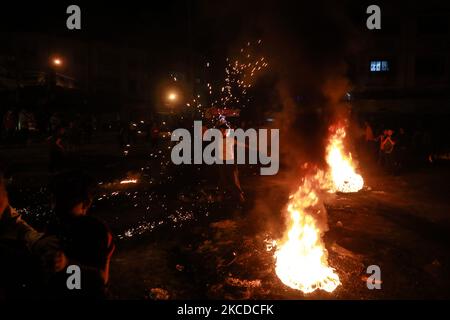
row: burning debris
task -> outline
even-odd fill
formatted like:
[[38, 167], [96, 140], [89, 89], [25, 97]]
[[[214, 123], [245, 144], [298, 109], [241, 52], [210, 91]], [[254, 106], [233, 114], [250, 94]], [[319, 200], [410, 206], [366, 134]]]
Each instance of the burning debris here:
[[316, 176], [306, 177], [296, 193], [291, 196], [287, 209], [290, 225], [286, 239], [282, 244], [278, 245], [275, 253], [276, 265], [276, 274], [284, 284], [294, 289], [300, 290], [305, 293], [310, 293], [318, 289], [322, 289], [328, 292], [333, 292], [340, 283], [339, 276], [335, 273], [334, 269], [328, 266], [327, 259], [327, 252], [321, 240], [321, 231], [318, 226], [316, 216], [320, 214], [322, 210], [318, 190], [320, 190], [321, 182]]
[[148, 299], [155, 300], [168, 300], [170, 297], [170, 295], [167, 290], [160, 288], [151, 288], [149, 291], [148, 295]]
[[328, 265], [327, 252], [321, 239], [324, 229], [319, 226], [319, 217], [326, 215], [326, 211], [321, 199], [320, 194], [324, 189], [333, 192], [356, 192], [362, 189], [364, 183], [362, 177], [355, 172], [354, 165], [350, 154], [346, 155], [344, 148], [345, 128], [341, 126], [331, 126], [330, 130], [331, 134], [326, 151], [326, 159], [330, 171], [326, 174], [319, 169], [314, 175], [307, 175], [298, 189], [290, 198], [287, 208], [289, 227], [284, 240], [279, 244], [275, 243], [276, 274], [285, 285], [305, 293], [310, 293], [318, 289], [333, 292], [341, 283], [338, 275], [333, 268]]
[[127, 179], [120, 181], [120, 184], [135, 184], [139, 181], [136, 179]]
[[231, 286], [238, 287], [254, 288], [261, 287], [261, 280], [257, 279], [258, 280], [251, 280], [239, 279], [234, 277], [230, 277], [226, 279], [226, 283]]
[[334, 186], [334, 191], [345, 193], [356, 192], [363, 188], [364, 182], [363, 177], [355, 172], [355, 166], [353, 162], [351, 154], [344, 151], [344, 140], [346, 136], [346, 132], [344, 126], [332, 126], [329, 128], [331, 135], [329, 139], [326, 151], [326, 161], [330, 168], [331, 179]]

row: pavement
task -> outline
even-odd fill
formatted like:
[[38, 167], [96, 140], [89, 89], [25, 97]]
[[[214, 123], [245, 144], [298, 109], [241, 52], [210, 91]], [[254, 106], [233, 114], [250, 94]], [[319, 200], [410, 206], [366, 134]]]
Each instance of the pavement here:
[[[143, 142], [129, 148], [127, 155], [115, 144], [113, 135], [103, 135], [96, 138], [92, 144], [78, 147], [74, 152], [77, 165], [84, 168], [97, 177], [100, 187], [91, 212], [108, 224], [115, 235], [117, 246], [111, 265], [111, 290], [117, 298], [128, 299], [417, 299], [450, 299], [450, 203], [448, 199], [450, 171], [448, 164], [434, 164], [397, 175], [387, 175], [375, 170], [364, 172], [365, 188], [356, 194], [329, 194], [325, 200], [329, 229], [323, 236], [329, 263], [340, 277], [341, 284], [332, 294], [318, 290], [309, 294], [288, 288], [275, 276], [273, 251], [267, 251], [267, 241], [281, 236], [285, 230], [283, 210], [292, 185], [280, 186], [272, 178], [256, 176], [254, 168], [245, 168], [242, 172], [243, 189], [248, 193], [248, 202], [242, 208], [229, 201], [220, 201], [211, 181], [216, 173], [205, 167], [174, 168], [169, 162], [166, 144], [155, 150]], [[48, 193], [45, 187], [48, 180], [46, 143], [37, 143], [26, 147], [0, 148], [1, 159], [11, 168], [10, 195], [13, 203], [36, 228], [43, 228], [50, 210]], [[373, 264], [381, 268], [381, 290], [368, 290], [366, 282], [368, 277], [367, 268]], [[136, 183], [120, 184], [125, 179], [136, 179]]]

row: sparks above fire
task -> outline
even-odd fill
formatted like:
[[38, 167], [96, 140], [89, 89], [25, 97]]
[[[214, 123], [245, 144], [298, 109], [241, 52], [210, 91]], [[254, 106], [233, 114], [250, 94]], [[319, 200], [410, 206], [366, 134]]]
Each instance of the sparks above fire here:
[[333, 268], [328, 265], [327, 252], [321, 238], [324, 228], [319, 226], [318, 219], [327, 215], [319, 194], [325, 190], [336, 192], [356, 192], [363, 188], [363, 178], [355, 172], [351, 156], [344, 151], [345, 127], [334, 126], [330, 128], [331, 135], [329, 139], [326, 151], [326, 160], [329, 166], [329, 172], [325, 174], [321, 169], [303, 178], [302, 183], [296, 192], [291, 196], [287, 208], [289, 229], [283, 240], [277, 246], [275, 257], [276, 262], [275, 271], [280, 280], [287, 286], [305, 293], [310, 293], [318, 289], [333, 292], [341, 283], [338, 275]]

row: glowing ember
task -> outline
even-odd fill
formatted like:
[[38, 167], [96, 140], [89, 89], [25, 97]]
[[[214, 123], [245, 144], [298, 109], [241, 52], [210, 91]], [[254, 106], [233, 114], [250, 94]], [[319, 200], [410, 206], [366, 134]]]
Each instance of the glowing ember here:
[[329, 128], [332, 133], [329, 139], [326, 151], [326, 160], [330, 168], [330, 172], [335, 191], [337, 191], [345, 193], [356, 192], [362, 189], [364, 184], [362, 176], [356, 173], [354, 164], [350, 153], [347, 155], [344, 151], [344, 144], [343, 144], [346, 134], [344, 127], [334, 127]]
[[137, 183], [137, 179], [128, 179], [120, 181], [120, 184], [133, 184]]

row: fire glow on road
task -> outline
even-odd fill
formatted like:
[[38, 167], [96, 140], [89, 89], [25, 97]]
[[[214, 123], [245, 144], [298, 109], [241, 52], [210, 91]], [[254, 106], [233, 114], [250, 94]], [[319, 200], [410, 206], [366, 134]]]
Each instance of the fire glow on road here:
[[364, 182], [362, 176], [357, 174], [351, 156], [344, 151], [344, 139], [346, 135], [345, 128], [340, 126], [331, 126], [330, 131], [330, 136], [326, 150], [326, 160], [329, 166], [329, 172], [325, 173], [320, 170], [303, 178], [302, 183], [295, 193], [291, 196], [287, 206], [288, 220], [288, 229], [284, 238], [277, 246], [275, 257], [276, 262], [275, 271], [280, 280], [287, 286], [305, 293], [310, 293], [318, 289], [332, 293], [341, 283], [338, 275], [333, 268], [328, 265], [327, 253], [321, 237], [324, 230], [320, 229], [317, 219], [322, 215], [326, 215], [325, 208], [320, 198], [320, 191], [327, 190], [333, 192], [356, 192], [362, 189]]

